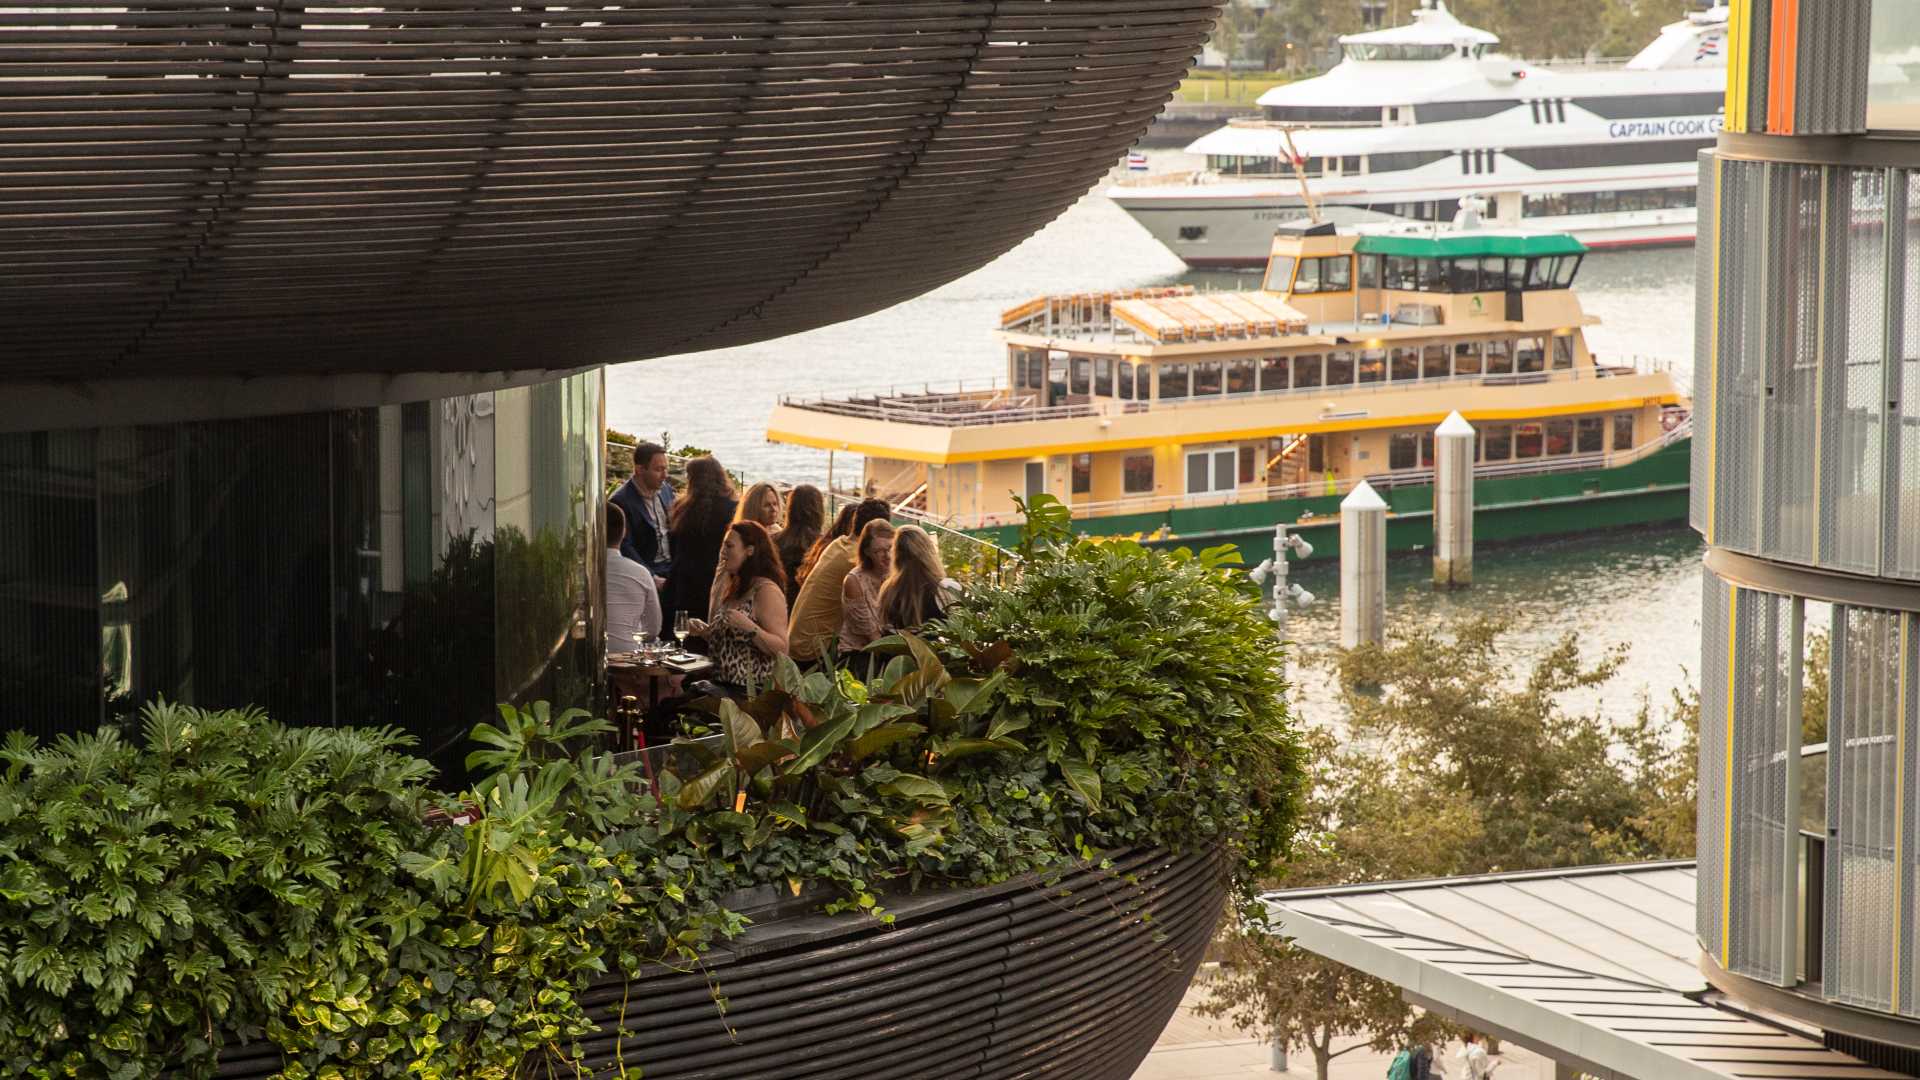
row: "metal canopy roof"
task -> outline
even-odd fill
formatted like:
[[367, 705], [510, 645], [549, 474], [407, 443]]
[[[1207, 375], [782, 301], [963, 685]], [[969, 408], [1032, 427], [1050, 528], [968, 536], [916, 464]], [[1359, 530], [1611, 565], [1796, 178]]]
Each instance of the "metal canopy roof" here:
[[1044, 225], [1101, 178], [1162, 107], [1209, 33], [1219, 0], [645, 0], [581, 7], [531, 7], [507, 0], [418, 0], [400, 5], [181, 0], [119, 8], [54, 0], [0, 17], [0, 381], [563, 369], [760, 340], [880, 310], [979, 267]]
[[1695, 964], [1693, 862], [1606, 867], [1275, 892], [1265, 897], [1283, 932], [1304, 948], [1400, 985], [1411, 1000], [1502, 1035], [1592, 1075], [1640, 1080], [1718, 1080], [1759, 1076], [1784, 1080], [1894, 1080], [1900, 1076], [1827, 1049], [1816, 1039], [1689, 996], [1708, 989]]

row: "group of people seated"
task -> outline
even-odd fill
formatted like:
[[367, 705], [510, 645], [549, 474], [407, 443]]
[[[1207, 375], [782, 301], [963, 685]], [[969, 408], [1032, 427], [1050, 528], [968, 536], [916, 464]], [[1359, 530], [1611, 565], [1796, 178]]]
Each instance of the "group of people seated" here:
[[767, 684], [778, 657], [789, 656], [804, 667], [863, 648], [891, 633], [917, 628], [944, 613], [946, 577], [938, 546], [922, 528], [893, 525], [891, 505], [876, 497], [843, 507], [828, 527], [823, 492], [810, 485], [796, 486], [784, 498], [772, 484], [756, 483], [737, 496], [724, 467], [712, 456], [693, 457], [686, 465], [686, 492], [676, 493], [668, 480], [668, 454], [659, 444], [643, 443], [635, 448], [633, 476], [613, 493], [606, 509], [608, 650], [625, 652], [635, 640], [657, 638], [673, 614], [685, 612], [688, 635], [703, 642], [723, 690]]

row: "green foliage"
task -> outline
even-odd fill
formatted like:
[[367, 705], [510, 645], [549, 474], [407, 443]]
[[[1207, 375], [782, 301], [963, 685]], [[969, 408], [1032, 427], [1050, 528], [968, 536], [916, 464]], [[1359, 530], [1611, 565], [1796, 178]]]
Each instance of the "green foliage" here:
[[171, 1071], [202, 1080], [223, 1042], [266, 1039], [285, 1050], [287, 1080], [506, 1080], [540, 1068], [572, 1075], [589, 1023], [579, 998], [589, 984], [657, 962], [696, 965], [703, 950], [745, 925], [725, 902], [744, 886], [825, 887], [825, 908], [888, 918], [881, 897], [931, 883], [984, 884], [1087, 862], [1109, 847], [1227, 848], [1243, 896], [1271, 868], [1292, 832], [1302, 758], [1288, 720], [1273, 633], [1231, 571], [1232, 551], [1160, 554], [1132, 544], [1094, 545], [1039, 531], [1017, 579], [976, 589], [942, 624], [875, 644], [883, 663], [870, 679], [779, 664], [770, 688], [744, 703], [715, 703], [716, 745], [682, 744], [698, 766], [661, 775], [658, 799], [639, 775], [592, 748], [609, 728], [579, 711], [500, 708], [498, 721], [476, 727], [465, 766], [481, 779], [454, 797], [429, 790], [429, 766], [403, 752], [408, 739], [391, 731], [285, 728], [260, 715], [153, 706], [138, 744], [110, 730], [41, 747], [17, 734], [0, 751], [0, 1060], [11, 1075], [135, 1080]]
[[1072, 795], [1057, 811], [1061, 824], [1097, 848], [1152, 842], [1184, 849], [1229, 838], [1250, 880], [1279, 860], [1291, 835], [1301, 793], [1302, 754], [1287, 713], [1281, 647], [1231, 549], [1161, 552], [1127, 541], [1065, 545], [1035, 536], [1034, 548], [1054, 553], [1028, 564], [1016, 582], [979, 589], [949, 614], [942, 640], [950, 655], [981, 663], [986, 642], [1006, 658], [996, 730], [1032, 747], [1020, 768], [1061, 778]]
[[144, 1078], [171, 1064], [197, 1076], [211, 1069], [215, 1029], [252, 1034], [309, 999], [306, 972], [363, 970], [385, 962], [390, 939], [382, 920], [410, 902], [398, 866], [427, 839], [421, 816], [428, 765], [399, 752], [408, 740], [391, 730], [288, 729], [254, 712], [208, 713], [162, 703], [145, 710], [139, 746], [110, 729], [41, 746], [17, 732], [6, 741], [0, 799], [0, 1061], [9, 1075]]

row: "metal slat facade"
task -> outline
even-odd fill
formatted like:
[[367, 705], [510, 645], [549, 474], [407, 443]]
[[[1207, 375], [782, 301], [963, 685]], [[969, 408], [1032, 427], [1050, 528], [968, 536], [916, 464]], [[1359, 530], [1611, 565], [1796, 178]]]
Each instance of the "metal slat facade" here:
[[581, 9], [537, 9], [481, 0], [425, 0], [400, 6], [266, 4], [256, 8], [174, 0], [124, 11], [64, 3], [0, 12], [0, 261], [0, 380], [387, 371], [470, 371], [572, 367], [759, 340], [879, 310], [979, 267], [1049, 221], [1099, 179], [1165, 103], [1217, 17], [1213, 0], [647, 0]]

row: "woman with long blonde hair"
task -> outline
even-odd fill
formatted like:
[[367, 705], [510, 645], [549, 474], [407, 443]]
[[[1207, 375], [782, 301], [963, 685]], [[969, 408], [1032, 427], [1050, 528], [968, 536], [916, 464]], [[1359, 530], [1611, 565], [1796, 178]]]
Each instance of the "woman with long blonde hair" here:
[[885, 634], [878, 600], [880, 592], [891, 572], [892, 547], [895, 541], [896, 529], [886, 518], [868, 521], [858, 537], [855, 569], [845, 577], [842, 594], [842, 620], [838, 637], [842, 651], [862, 649]]
[[778, 490], [772, 483], [758, 482], [751, 485], [739, 500], [733, 522], [752, 521], [762, 525], [771, 535], [781, 527], [782, 503]]
[[907, 525], [899, 528], [894, 538], [891, 571], [879, 594], [878, 603], [885, 630], [890, 633], [916, 630], [926, 622], [943, 617], [946, 602], [942, 590], [946, 575], [937, 545], [930, 535], [917, 526]]

